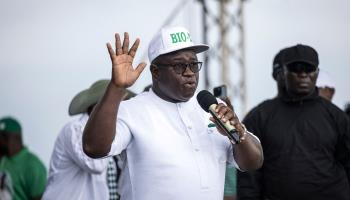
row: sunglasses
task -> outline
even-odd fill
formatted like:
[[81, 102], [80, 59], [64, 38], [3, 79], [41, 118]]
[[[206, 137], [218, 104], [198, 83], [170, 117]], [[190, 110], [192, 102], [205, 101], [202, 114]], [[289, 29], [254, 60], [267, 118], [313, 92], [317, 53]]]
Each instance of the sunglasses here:
[[288, 71], [290, 72], [299, 73], [306, 72], [304, 73], [309, 73], [316, 72], [318, 69], [319, 68], [315, 66], [307, 63], [297, 62], [295, 63], [288, 64], [287, 67], [286, 65]]
[[186, 70], [188, 67], [193, 73], [197, 73], [199, 72], [201, 68], [203, 63], [201, 62], [194, 62], [190, 63], [185, 63], [169, 64], [156, 64], [158, 65], [153, 64], [153, 65], [158, 66], [167, 66], [172, 67], [175, 72], [175, 73], [179, 74], [183, 74]]

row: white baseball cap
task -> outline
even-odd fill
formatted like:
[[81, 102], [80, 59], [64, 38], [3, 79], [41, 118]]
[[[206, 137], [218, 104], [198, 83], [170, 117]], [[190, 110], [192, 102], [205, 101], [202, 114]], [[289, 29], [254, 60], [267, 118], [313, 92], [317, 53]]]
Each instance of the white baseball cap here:
[[316, 85], [318, 87], [323, 87], [336, 88], [335, 80], [333, 80], [330, 74], [326, 71], [320, 69], [317, 80]]
[[186, 28], [182, 27], [164, 27], [154, 36], [149, 45], [148, 52], [148, 56], [150, 63], [156, 58], [161, 55], [183, 49], [193, 49], [196, 53], [200, 53], [205, 51], [209, 49], [209, 46], [204, 44], [197, 44], [195, 45], [192, 40], [191, 36], [189, 32]]

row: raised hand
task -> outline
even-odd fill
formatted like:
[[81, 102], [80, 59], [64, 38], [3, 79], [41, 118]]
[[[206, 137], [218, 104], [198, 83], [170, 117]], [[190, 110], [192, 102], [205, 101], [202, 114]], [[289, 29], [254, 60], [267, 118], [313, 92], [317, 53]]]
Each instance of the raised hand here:
[[147, 64], [144, 62], [141, 63], [134, 69], [132, 64], [138, 47], [141, 40], [136, 39], [129, 51], [129, 34], [125, 31], [124, 36], [123, 45], [121, 45], [121, 41], [118, 33], [115, 34], [115, 45], [116, 51], [114, 51], [110, 43], [107, 43], [108, 50], [112, 63], [112, 78], [111, 82], [115, 84], [115, 86], [122, 88], [127, 88], [134, 84], [137, 79]]

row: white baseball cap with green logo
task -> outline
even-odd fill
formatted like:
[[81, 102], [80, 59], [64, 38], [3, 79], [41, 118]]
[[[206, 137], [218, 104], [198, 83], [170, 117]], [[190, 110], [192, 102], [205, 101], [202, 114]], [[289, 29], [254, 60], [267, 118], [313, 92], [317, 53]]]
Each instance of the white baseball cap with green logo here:
[[205, 51], [209, 49], [209, 46], [204, 44], [194, 44], [192, 40], [191, 36], [189, 32], [186, 28], [182, 27], [165, 27], [160, 30], [154, 37], [151, 41], [149, 45], [148, 51], [148, 55], [150, 63], [156, 58], [161, 55], [176, 51], [183, 49], [193, 49], [196, 53], [200, 53]]

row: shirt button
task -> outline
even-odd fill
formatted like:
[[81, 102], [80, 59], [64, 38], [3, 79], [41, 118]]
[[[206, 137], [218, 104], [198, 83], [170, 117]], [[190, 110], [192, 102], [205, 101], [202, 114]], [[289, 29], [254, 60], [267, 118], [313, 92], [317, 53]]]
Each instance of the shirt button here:
[[192, 128], [191, 126], [187, 126], [187, 127], [190, 131]]
[[195, 147], [195, 151], [198, 152], [201, 150], [197, 148], [196, 149]]

